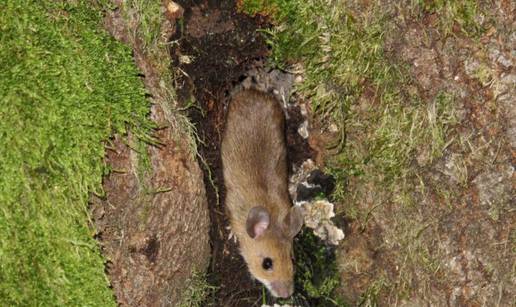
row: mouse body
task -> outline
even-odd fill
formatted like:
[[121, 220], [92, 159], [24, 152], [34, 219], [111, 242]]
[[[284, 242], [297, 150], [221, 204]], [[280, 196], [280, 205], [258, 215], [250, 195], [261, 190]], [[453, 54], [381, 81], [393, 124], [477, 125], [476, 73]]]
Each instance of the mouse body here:
[[251, 89], [241, 91], [233, 95], [228, 108], [226, 124], [221, 146], [223, 173], [226, 190], [226, 207], [230, 217], [231, 227], [239, 242], [240, 252], [248, 266], [251, 275], [265, 285], [273, 296], [287, 298], [294, 292], [293, 246], [293, 238], [300, 230], [303, 224], [303, 216], [300, 208], [292, 205], [288, 190], [288, 178], [287, 155], [285, 136], [285, 117], [279, 102], [271, 95]]

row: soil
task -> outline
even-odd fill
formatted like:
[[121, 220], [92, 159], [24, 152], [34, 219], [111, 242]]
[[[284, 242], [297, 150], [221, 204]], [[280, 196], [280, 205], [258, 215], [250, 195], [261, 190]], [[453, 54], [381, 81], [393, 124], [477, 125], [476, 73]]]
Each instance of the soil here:
[[[203, 167], [205, 184], [207, 191], [211, 223], [210, 239], [212, 250], [211, 266], [209, 272], [209, 282], [217, 287], [217, 292], [205, 303], [217, 306], [261, 306], [263, 291], [261, 284], [252, 279], [234, 241], [229, 238], [228, 220], [224, 205], [225, 194], [221, 169], [220, 148], [221, 137], [224, 128], [225, 112], [231, 93], [247, 86], [272, 92], [280, 99], [290, 100], [286, 93], [292, 85], [293, 77], [285, 73], [273, 70], [267, 70], [264, 59], [269, 51], [263, 38], [256, 30], [269, 26], [262, 16], [253, 17], [237, 12], [234, 1], [177, 1], [184, 9], [184, 19], [176, 27], [177, 31], [171, 39], [176, 47], [172, 49], [173, 67], [184, 73], [177, 81], [176, 88], [179, 94], [179, 99], [186, 107], [193, 99], [195, 107], [190, 108], [189, 117], [196, 126], [199, 137], [199, 162]], [[307, 141], [298, 134], [297, 129], [304, 120], [297, 105], [285, 105], [287, 117], [287, 141], [289, 149], [289, 159], [292, 165], [299, 164], [312, 155]], [[270, 296], [266, 301], [275, 301]]]

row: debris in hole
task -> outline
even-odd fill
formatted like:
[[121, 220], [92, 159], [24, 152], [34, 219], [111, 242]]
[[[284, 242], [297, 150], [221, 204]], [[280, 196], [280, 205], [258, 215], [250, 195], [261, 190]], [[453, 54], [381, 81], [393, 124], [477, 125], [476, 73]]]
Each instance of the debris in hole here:
[[305, 139], [307, 139], [309, 137], [308, 126], [308, 122], [306, 119], [300, 126], [298, 129], [298, 133]]
[[304, 138], [302, 139], [308, 139], [309, 135], [309, 125], [308, 118], [307, 120], [308, 114], [307, 107], [305, 103], [303, 103], [299, 105], [300, 112], [304, 120], [299, 127], [297, 131], [300, 136]]
[[252, 88], [273, 94], [282, 104], [284, 110], [286, 110], [293, 90], [295, 75], [276, 69], [264, 69], [263, 66], [267, 66], [262, 62], [257, 62], [257, 66], [246, 73], [247, 77], [242, 81], [241, 85], [236, 87], [235, 90], [239, 90], [240, 86], [246, 89]]
[[179, 58], [179, 63], [182, 64], [191, 64], [192, 62], [192, 57], [187, 55], [180, 55]]
[[316, 166], [312, 159], [307, 159], [309, 160], [304, 161], [300, 167], [295, 169], [289, 180], [289, 192], [292, 199], [296, 202], [297, 200], [297, 188], [302, 182], [306, 180], [311, 172], [316, 169]]
[[330, 175], [324, 173], [318, 169], [312, 171], [307, 179], [307, 183], [312, 185], [319, 186], [320, 186], [324, 194], [324, 195], [329, 196], [333, 191], [335, 187], [335, 179]]
[[331, 218], [335, 216], [334, 209], [334, 205], [327, 200], [318, 200], [313, 202], [304, 202], [301, 206], [303, 207], [305, 224], [308, 227], [314, 229], [314, 234], [323, 240], [331, 244], [336, 245], [344, 238], [344, 232], [333, 224]]
[[165, 13], [168, 19], [171, 20], [176, 20], [182, 17], [183, 17], [184, 11], [184, 10], [180, 5], [175, 2], [171, 1], [169, 1], [166, 5], [166, 11]]
[[307, 159], [294, 173], [290, 178], [289, 189], [291, 196], [295, 201], [295, 205], [303, 207], [305, 225], [310, 228], [314, 229], [314, 234], [323, 240], [331, 244], [336, 245], [344, 238], [344, 232], [333, 224], [331, 218], [335, 216], [334, 209], [334, 205], [326, 199], [313, 199], [319, 196], [329, 196], [335, 187], [335, 181], [333, 177], [319, 170], [311, 159]]
[[326, 174], [317, 168], [314, 162], [310, 159], [308, 159], [298, 168], [294, 170], [294, 174], [291, 176], [289, 186], [289, 191], [292, 198], [297, 203], [310, 200], [318, 196], [328, 196], [332, 193], [335, 186], [335, 179], [330, 175]]

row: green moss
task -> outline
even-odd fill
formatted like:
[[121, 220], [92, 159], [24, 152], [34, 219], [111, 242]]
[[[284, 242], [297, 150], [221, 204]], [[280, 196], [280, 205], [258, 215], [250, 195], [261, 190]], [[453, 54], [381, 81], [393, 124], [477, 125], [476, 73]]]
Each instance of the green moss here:
[[[317, 306], [347, 306], [343, 299], [335, 296], [335, 291], [340, 283], [340, 279], [335, 256], [335, 247], [327, 246], [308, 229], [306, 229], [297, 236], [294, 243], [294, 253], [296, 258], [295, 287], [294, 296], [287, 300], [280, 300], [281, 304]], [[264, 300], [263, 304], [267, 304]]]
[[299, 237], [295, 245], [296, 265], [296, 277], [295, 281], [297, 295], [301, 294], [310, 300], [312, 306], [342, 306], [343, 301], [334, 295], [334, 291], [340, 283], [339, 273], [335, 259], [335, 252], [333, 247], [325, 246], [323, 242], [314, 235], [312, 231], [304, 231]]
[[1, 15], [0, 20], [0, 66], [4, 75], [0, 81], [0, 144], [0, 205], [0, 306], [115, 306], [114, 299], [104, 272], [104, 261], [99, 252], [87, 211], [89, 193], [102, 194], [101, 181], [107, 170], [103, 162], [104, 144], [113, 133], [125, 134], [129, 128], [136, 137], [146, 139], [151, 125], [147, 118], [149, 106], [132, 60], [130, 50], [114, 41], [101, 27], [102, 14], [92, 3], [57, 1], [21, 1], [8, 0], [0, 4]]

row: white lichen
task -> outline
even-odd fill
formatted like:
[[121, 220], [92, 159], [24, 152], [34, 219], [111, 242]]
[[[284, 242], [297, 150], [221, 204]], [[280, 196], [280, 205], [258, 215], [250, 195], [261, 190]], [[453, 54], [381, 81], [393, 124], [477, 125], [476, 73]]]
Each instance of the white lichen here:
[[310, 202], [305, 202], [302, 204], [304, 215], [305, 225], [314, 230], [314, 234], [323, 240], [331, 244], [336, 245], [344, 238], [344, 232], [339, 228], [335, 226], [331, 220], [331, 218], [335, 216], [333, 204], [327, 200], [317, 200]]
[[[325, 199], [316, 199], [318, 200], [306, 201], [299, 201], [294, 204], [303, 208], [304, 222], [307, 227], [312, 229], [315, 235], [330, 244], [337, 245], [344, 237], [344, 232], [339, 228], [335, 226], [331, 220], [335, 216], [334, 209], [334, 204]], [[297, 188], [300, 184], [306, 187], [312, 187], [307, 181], [307, 179], [313, 171], [317, 169], [317, 167], [311, 159], [308, 159], [298, 168], [294, 170], [294, 174], [291, 176], [289, 186], [289, 192], [293, 200], [297, 199]]]

